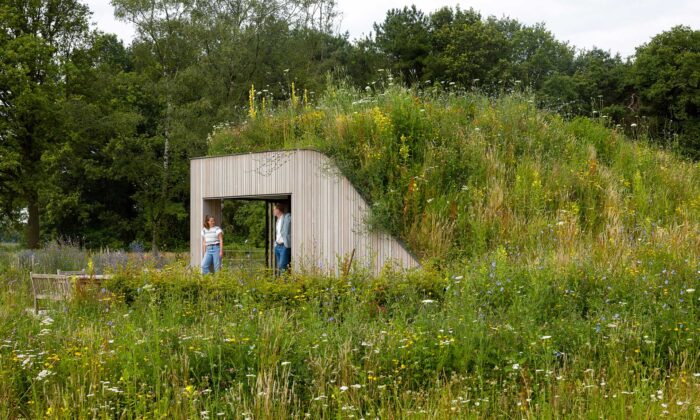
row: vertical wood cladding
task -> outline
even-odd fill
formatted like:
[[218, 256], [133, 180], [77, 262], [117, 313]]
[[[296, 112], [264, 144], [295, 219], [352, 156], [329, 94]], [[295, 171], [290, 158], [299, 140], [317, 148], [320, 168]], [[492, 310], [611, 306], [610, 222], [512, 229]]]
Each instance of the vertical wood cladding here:
[[191, 230], [191, 265], [198, 266], [201, 260], [200, 233], [204, 214], [208, 212], [221, 220], [220, 200], [224, 198], [257, 198], [291, 196], [292, 230], [292, 263], [295, 269], [319, 269], [326, 272], [338, 274], [343, 260], [355, 250], [355, 261], [376, 273], [387, 263], [393, 263], [406, 268], [415, 268], [420, 264], [395, 238], [382, 233], [369, 233], [363, 221], [370, 211], [365, 201], [329, 158], [319, 152], [308, 150], [294, 150], [232, 155], [195, 159], [191, 160]]

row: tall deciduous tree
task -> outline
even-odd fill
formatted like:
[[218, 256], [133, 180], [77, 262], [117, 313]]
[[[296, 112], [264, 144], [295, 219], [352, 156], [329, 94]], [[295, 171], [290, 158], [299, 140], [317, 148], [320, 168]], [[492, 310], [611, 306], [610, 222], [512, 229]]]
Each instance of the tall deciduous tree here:
[[[214, 124], [233, 119], [252, 82], [259, 87], [272, 84], [269, 90], [285, 91], [294, 77], [282, 71], [292, 63], [299, 64], [289, 72], [305, 76], [312, 72], [309, 63], [316, 60], [297, 60], [309, 51], [321, 53], [321, 61], [337, 47], [322, 37], [331, 28], [335, 13], [333, 0], [242, 0], [238, 1], [216, 0], [113, 0], [116, 16], [137, 26], [137, 39], [132, 45], [135, 72], [145, 75], [158, 105], [152, 123], [154, 132], [113, 145], [122, 157], [131, 156], [140, 166], [147, 179], [131, 179], [138, 187], [134, 198], [145, 226], [150, 230], [153, 249], [162, 245], [172, 233], [171, 225], [183, 226], [186, 218], [189, 158], [206, 153], [206, 135]], [[117, 157], [117, 167], [127, 168], [135, 164]]]
[[138, 33], [141, 51], [150, 53], [151, 57], [146, 57], [146, 61], [152, 58], [150, 73], [152, 74], [157, 96], [161, 99], [162, 109], [158, 123], [158, 131], [151, 140], [162, 144], [162, 151], [155, 151], [156, 156], [160, 155], [162, 164], [160, 175], [151, 178], [147, 189], [139, 191], [141, 210], [151, 234], [151, 243], [154, 250], [161, 245], [161, 235], [164, 230], [164, 223], [170, 216], [183, 218], [185, 214], [184, 208], [174, 203], [172, 187], [175, 182], [180, 182], [173, 175], [173, 141], [175, 97], [175, 81], [181, 72], [196, 60], [199, 52], [195, 41], [191, 23], [195, 2], [191, 0], [113, 0], [117, 17], [135, 24]]
[[533, 26], [519, 25], [509, 38], [511, 45], [511, 53], [510, 62], [513, 67], [512, 74], [517, 80], [521, 80], [523, 84], [535, 90], [539, 90], [547, 79], [557, 74], [567, 74], [572, 70], [574, 54], [574, 50], [566, 44], [556, 40], [552, 34], [541, 23]]
[[87, 247], [122, 247], [132, 241], [138, 224], [132, 201], [136, 189], [130, 178], [118, 170], [117, 164], [124, 156], [112, 153], [112, 145], [139, 136], [148, 110], [144, 103], [148, 103], [137, 74], [129, 71], [132, 65], [130, 54], [115, 35], [92, 34], [90, 45], [72, 52], [65, 82], [65, 96], [59, 115], [62, 122], [64, 137], [60, 147], [50, 149], [42, 159], [46, 167], [48, 184], [44, 193], [45, 199], [42, 232], [52, 237], [64, 236], [78, 240]]
[[26, 208], [28, 217], [26, 242], [30, 248], [38, 247], [40, 236], [40, 204], [42, 188], [46, 181], [42, 157], [46, 151], [62, 141], [61, 122], [58, 116], [63, 96], [66, 64], [67, 58], [74, 47], [84, 42], [88, 33], [87, 18], [89, 14], [88, 8], [75, 0], [4, 0], [0, 6], [0, 117], [0, 174], [0, 191], [2, 204], [11, 209]]

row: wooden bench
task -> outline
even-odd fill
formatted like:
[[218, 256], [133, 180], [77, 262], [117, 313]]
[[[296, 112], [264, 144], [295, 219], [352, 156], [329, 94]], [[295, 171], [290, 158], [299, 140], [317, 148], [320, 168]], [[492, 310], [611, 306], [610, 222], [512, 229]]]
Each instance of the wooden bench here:
[[60, 301], [67, 301], [76, 296], [84, 296], [87, 288], [99, 290], [101, 286], [102, 281], [113, 277], [110, 275], [91, 275], [86, 273], [85, 270], [75, 271], [65, 271], [57, 270], [57, 274], [44, 274], [30, 273], [32, 288], [34, 299], [34, 307], [35, 313], [38, 313], [39, 307], [39, 301], [43, 300]]
[[44, 300], [56, 301], [69, 300], [73, 293], [73, 286], [69, 276], [62, 274], [38, 274], [30, 272], [30, 276], [34, 301], [34, 310], [38, 315], [39, 307], [39, 301]]

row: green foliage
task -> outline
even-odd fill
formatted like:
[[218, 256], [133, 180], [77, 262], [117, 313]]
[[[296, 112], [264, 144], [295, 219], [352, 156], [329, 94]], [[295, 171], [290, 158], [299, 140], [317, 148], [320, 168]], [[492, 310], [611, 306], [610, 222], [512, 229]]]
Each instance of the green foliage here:
[[74, 0], [40, 0], [32, 1], [12, 0], [3, 2], [0, 6], [0, 49], [3, 53], [0, 62], [0, 117], [0, 174], [0, 204], [12, 214], [21, 208], [26, 208], [28, 217], [26, 242], [30, 247], [35, 248], [39, 245], [40, 224], [40, 191], [47, 183], [47, 173], [41, 158], [44, 153], [62, 144], [61, 124], [57, 105], [63, 100], [63, 86], [61, 81], [66, 75], [66, 63], [74, 46], [83, 43], [87, 35], [87, 7]]
[[[114, 144], [138, 135], [139, 127], [143, 120], [134, 97], [129, 95], [136, 87], [135, 79], [122, 73], [131, 63], [124, 47], [113, 35], [95, 34], [91, 48], [73, 52], [70, 72], [66, 82], [66, 99], [59, 110], [60, 116], [67, 133], [62, 145], [45, 154], [43, 159], [51, 176], [49, 185], [44, 191], [45, 209], [43, 217], [44, 231], [49, 237], [66, 237], [75, 239], [90, 247], [108, 246], [114, 248], [123, 247], [132, 240], [134, 227], [129, 225], [128, 219], [135, 217], [131, 197], [134, 193], [133, 188], [121, 175], [120, 158], [127, 156], [113, 154]], [[149, 174], [143, 171], [142, 176]]]
[[[377, 94], [396, 84], [394, 78], [417, 88], [414, 97], [431, 97], [435, 92], [475, 90], [496, 97], [511, 92], [532, 92], [534, 104], [570, 119], [585, 115], [643, 142], [652, 140], [696, 158], [700, 126], [697, 111], [697, 31], [681, 26], [660, 34], [628, 60], [599, 49], [579, 50], [555, 39], [543, 25], [527, 25], [508, 18], [482, 17], [478, 11], [447, 7], [427, 14], [414, 7], [391, 10], [375, 27], [376, 35], [353, 41], [332, 31], [337, 14], [335, 1], [324, 0], [226, 1], [114, 1], [116, 16], [136, 26], [137, 38], [126, 47], [114, 35], [88, 32], [86, 7], [69, 0], [10, 1], [0, 5], [0, 19], [6, 31], [0, 34], [0, 137], [0, 229], [13, 236], [27, 226], [26, 242], [38, 247], [40, 239], [72, 238], [89, 247], [123, 247], [135, 240], [154, 248], [185, 249], [189, 234], [187, 223], [189, 158], [206, 154], [211, 127], [236, 126], [246, 119], [249, 87], [256, 85], [255, 101], [262, 114], [288, 100], [307, 111], [315, 106], [356, 111], [353, 101], [369, 100], [351, 89], [335, 87], [328, 78]], [[434, 165], [444, 173], [430, 181], [446, 183], [434, 190], [435, 194], [477, 177], [482, 188], [492, 171], [482, 157], [486, 149], [469, 137], [459, 149], [460, 162], [450, 159], [455, 148], [450, 120], [473, 117], [471, 109], [485, 99], [468, 100], [458, 105], [437, 97], [422, 117], [410, 102], [381, 105], [392, 126], [380, 133], [365, 107], [356, 119], [342, 116], [337, 124], [352, 131], [371, 130], [373, 160], [356, 140], [333, 145], [317, 139], [336, 134], [331, 117], [304, 112], [297, 116], [306, 120], [284, 125], [285, 147], [317, 147], [330, 154], [375, 205], [374, 222], [411, 241], [435, 243], [440, 255], [449, 247], [451, 231], [467, 229], [474, 241], [463, 240], [475, 255], [497, 241], [501, 223], [472, 223], [443, 213], [457, 201], [435, 196], [429, 207], [442, 207], [441, 218], [423, 221], [424, 205], [403, 206], [411, 177], [423, 183], [419, 165], [430, 168], [428, 161], [447, 162], [447, 166]], [[251, 150], [280, 146], [264, 129], [260, 134], [246, 133]], [[560, 143], [527, 134], [536, 144], [560, 147]], [[513, 137], [520, 128], [507, 122], [502, 137]], [[510, 141], [517, 157], [523, 148], [522, 142]], [[432, 112], [446, 102], [452, 113]], [[421, 241], [420, 229], [435, 236]], [[490, 136], [503, 128], [496, 123]], [[547, 170], [532, 165], [542, 175]], [[405, 230], [415, 230], [411, 240]]]
[[393, 71], [402, 76], [405, 82], [412, 84], [416, 82], [435, 83], [457, 83], [467, 87], [477, 86], [491, 92], [502, 92], [507, 84], [516, 81], [524, 86], [539, 90], [547, 80], [559, 74], [568, 74], [572, 72], [574, 55], [573, 49], [554, 39], [553, 35], [541, 25], [528, 26], [507, 18], [498, 19], [491, 17], [484, 19], [474, 9], [464, 10], [444, 7], [427, 16], [414, 7], [390, 10], [382, 24], [375, 24], [376, 35], [376, 46], [387, 55]]
[[[126, 47], [113, 35], [87, 31], [87, 9], [73, 1], [4, 2], [0, 11], [3, 26], [0, 80], [0, 136], [1, 231], [13, 239], [26, 224], [28, 243], [37, 247], [40, 239], [72, 238], [89, 247], [123, 247], [135, 240], [154, 248], [185, 249], [189, 233], [187, 222], [189, 158], [206, 154], [211, 127], [236, 126], [245, 120], [249, 88], [256, 85], [255, 100], [261, 114], [287, 101], [295, 102], [295, 121], [270, 128], [284, 138], [283, 147], [313, 147], [328, 153], [374, 205], [372, 224], [403, 237], [418, 248], [436, 247], [426, 255], [444, 254], [462, 240], [475, 256], [497, 243], [503, 232], [503, 223], [469, 223], [461, 211], [466, 202], [447, 197], [473, 180], [485, 194], [492, 186], [483, 181], [494, 174], [483, 144], [478, 143], [471, 129], [489, 129], [489, 136], [501, 134], [507, 144], [493, 160], [509, 166], [501, 151], [518, 157], [530, 151], [526, 143], [513, 140], [521, 129], [513, 117], [500, 113], [496, 117], [510, 120], [492, 127], [453, 127], [457, 117], [472, 118], [485, 99], [474, 96], [457, 104], [437, 96], [425, 110], [406, 97], [393, 104], [376, 98], [378, 108], [391, 124], [380, 128], [366, 106], [354, 106], [353, 101], [376, 101], [347, 88], [336, 88], [327, 78], [377, 94], [396, 84], [393, 76], [418, 89], [412, 94], [423, 101], [443, 89], [452, 92], [472, 90], [498, 96], [510, 92], [532, 92], [534, 104], [570, 119], [585, 115], [643, 142], [649, 140], [681, 150], [686, 156], [695, 157], [699, 128], [697, 110], [696, 31], [686, 27], [672, 28], [638, 49], [635, 59], [626, 60], [599, 49], [582, 51], [557, 40], [543, 25], [526, 25], [509, 18], [482, 17], [477, 11], [443, 8], [427, 15], [414, 7], [392, 10], [375, 26], [376, 34], [354, 42], [331, 31], [336, 14], [334, 1], [242, 1], [235, 6], [220, 0], [143, 2], [128, 0], [114, 1], [116, 16], [136, 26], [138, 37]], [[545, 178], [549, 172], [546, 147], [559, 148], [562, 143], [525, 130], [522, 135], [533, 141], [545, 160], [508, 173], [501, 190], [517, 183], [519, 201], [529, 196], [525, 181], [536, 171]], [[264, 128], [258, 135], [247, 129], [244, 151], [281, 146]], [[592, 231], [598, 230], [601, 194], [581, 216]], [[557, 211], [552, 198], [535, 194], [539, 207]], [[316, 103], [320, 110], [341, 108], [336, 125], [335, 115], [307, 113]], [[614, 152], [604, 140], [596, 142], [596, 154]], [[438, 183], [433, 192], [420, 188], [423, 179]], [[345, 140], [336, 144], [318, 139], [336, 134]], [[416, 200], [406, 200], [410, 184], [418, 189]], [[471, 240], [451, 239], [452, 233], [466, 231]], [[529, 218], [543, 210], [523, 209]], [[373, 138], [367, 148], [361, 143], [367, 134]], [[465, 141], [453, 142], [455, 129]], [[361, 110], [357, 117], [341, 114]], [[445, 103], [450, 111], [436, 112]]]
[[483, 22], [478, 14], [471, 10], [465, 13], [458, 10], [450, 25], [444, 25], [435, 31], [434, 35], [436, 43], [443, 47], [437, 60], [439, 64], [445, 71], [444, 75], [434, 74], [440, 81], [443, 77], [467, 87], [477, 84], [489, 87], [496, 85], [508, 76], [509, 56], [509, 44], [504, 33], [492, 23]]
[[[0, 266], [0, 417], [249, 417], [253, 418], [418, 417], [691, 417], [699, 411], [698, 283], [700, 279], [700, 167], [648, 143], [661, 139], [679, 143], [688, 154], [697, 152], [697, 31], [678, 26], [639, 48], [633, 62], [600, 50], [579, 51], [557, 40], [541, 25], [529, 26], [510, 19], [482, 18], [478, 11], [443, 8], [427, 16], [414, 7], [390, 11], [375, 36], [352, 43], [330, 31], [335, 14], [333, 1], [114, 1], [117, 15], [137, 26], [138, 38], [126, 47], [112, 35], [86, 32], [87, 8], [70, 1], [8, 1], [0, 5], [0, 79], [0, 235], [13, 237], [26, 207], [31, 227], [28, 243], [36, 245], [40, 218], [45, 237], [72, 236], [90, 247], [121, 247], [135, 240], [176, 249], [187, 242], [188, 158], [201, 155], [309, 147], [328, 154], [372, 205], [370, 226], [397, 235], [422, 257], [424, 269], [406, 273], [387, 268], [376, 278], [355, 268], [342, 279], [300, 272], [273, 281], [266, 270], [225, 271], [205, 278], [179, 262], [163, 267], [164, 257], [118, 252], [92, 253], [80, 247], [51, 244], [36, 252], [2, 248]], [[88, 265], [117, 274], [101, 288], [89, 288], [37, 317], [32, 316], [28, 270], [81, 269]], [[236, 203], [231, 208], [233, 242], [261, 239], [263, 207]], [[256, 84], [255, 119], [245, 120], [250, 84]], [[396, 87], [391, 73], [418, 88]], [[328, 74], [347, 78], [344, 83], [325, 82]]]
[[254, 248], [264, 248], [266, 237], [265, 226], [266, 211], [265, 209], [266, 203], [261, 201], [244, 201], [237, 200], [224, 202], [223, 211], [223, 223], [227, 245], [232, 242], [247, 249]]
[[595, 48], [589, 51], [581, 51], [572, 63], [573, 71], [569, 74], [562, 72], [545, 80], [540, 93], [541, 99], [547, 102], [550, 107], [562, 107], [557, 110], [567, 115], [583, 115], [609, 118], [609, 121], [621, 122], [625, 120], [633, 110], [626, 108], [629, 96], [631, 92], [626, 79], [630, 64], [623, 62], [619, 55], [613, 56], [608, 52]]
[[387, 55], [392, 65], [392, 70], [403, 76], [404, 80], [408, 81], [421, 80], [423, 76], [426, 61], [431, 49], [428, 28], [428, 18], [414, 6], [389, 10], [383, 23], [374, 25], [377, 47]]
[[544, 82], [557, 74], [565, 74], [571, 71], [572, 58], [574, 54], [573, 48], [555, 39], [552, 33], [539, 23], [533, 26], [521, 26], [518, 22], [503, 21], [515, 26], [515, 30], [507, 32], [506, 38], [510, 40], [511, 46], [511, 55], [510, 59], [514, 66], [512, 77], [539, 92]]
[[530, 26], [508, 18], [482, 17], [476, 10], [445, 7], [427, 15], [414, 7], [390, 10], [382, 24], [375, 24], [375, 46], [386, 55], [391, 70], [402, 77], [404, 82], [412, 86], [437, 84], [456, 84], [494, 94], [526, 87], [533, 90], [541, 106], [554, 110], [567, 117], [583, 115], [604, 118], [612, 125], [617, 124], [636, 139], [640, 130], [662, 145], [680, 145], [681, 152], [693, 158], [697, 158], [697, 87], [698, 83], [697, 32], [687, 27], [677, 27], [656, 36], [649, 44], [638, 47], [636, 55], [626, 60], [601, 49], [579, 50], [555, 39], [542, 24]]
[[327, 72], [336, 70], [354, 52], [346, 38], [331, 35], [329, 28], [336, 15], [333, 2], [244, 2], [235, 7], [224, 2], [142, 2], [125, 0], [114, 2], [116, 16], [135, 25], [139, 36], [127, 48], [113, 35], [87, 32], [86, 8], [67, 1], [32, 2], [26, 9], [20, 1], [2, 4], [2, 51], [2, 113], [2, 132], [0, 198], [3, 226], [20, 225], [21, 211], [27, 207], [33, 247], [38, 244], [40, 232], [44, 238], [73, 238], [90, 247], [122, 247], [135, 240], [148, 243], [154, 248], [185, 248], [189, 234], [187, 223], [189, 158], [205, 154], [207, 133], [220, 122], [239, 119], [239, 106], [252, 82], [264, 87], [271, 99], [289, 97], [288, 85], [296, 79], [310, 91], [307, 96], [313, 97], [315, 88], [321, 88]]
[[656, 36], [648, 43], [638, 48], [630, 76], [634, 85], [642, 99], [641, 106], [647, 115], [656, 121], [651, 127], [661, 135], [668, 136], [676, 131], [667, 129], [666, 121], [670, 121], [672, 125], [678, 124], [682, 136], [679, 142], [681, 147], [692, 156], [698, 159], [698, 122], [700, 115], [700, 31], [682, 26], [678, 26]]

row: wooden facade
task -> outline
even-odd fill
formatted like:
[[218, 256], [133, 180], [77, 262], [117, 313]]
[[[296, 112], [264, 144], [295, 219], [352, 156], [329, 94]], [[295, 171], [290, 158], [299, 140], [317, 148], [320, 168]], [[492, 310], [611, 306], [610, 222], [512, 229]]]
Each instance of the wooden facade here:
[[418, 261], [403, 245], [391, 236], [380, 233], [368, 232], [364, 222], [369, 210], [368, 205], [346, 178], [340, 174], [335, 165], [328, 157], [319, 152], [307, 150], [265, 152], [191, 159], [190, 175], [191, 179], [191, 226], [190, 231], [191, 245], [191, 266], [199, 266], [201, 261], [201, 231], [204, 214], [209, 214], [221, 221], [221, 204], [223, 199], [239, 199], [290, 200], [292, 219], [292, 269], [315, 268], [324, 272], [338, 274], [344, 259], [353, 254], [355, 262], [377, 274], [387, 262], [406, 268], [419, 267]]

